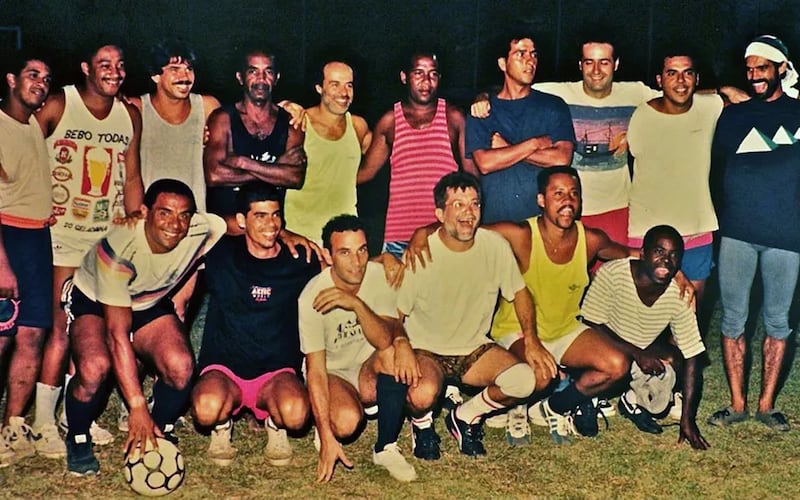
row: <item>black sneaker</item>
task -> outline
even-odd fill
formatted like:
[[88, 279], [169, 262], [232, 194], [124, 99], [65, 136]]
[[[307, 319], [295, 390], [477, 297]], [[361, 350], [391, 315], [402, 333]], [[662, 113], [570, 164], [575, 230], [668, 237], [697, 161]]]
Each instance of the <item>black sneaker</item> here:
[[486, 454], [482, 441], [484, 435], [482, 422], [474, 424], [468, 424], [464, 421], [456, 417], [456, 412], [457, 408], [449, 412], [445, 420], [447, 428], [452, 436], [457, 440], [461, 453], [468, 456], [477, 456]]
[[618, 406], [620, 414], [634, 423], [638, 429], [644, 432], [654, 434], [659, 434], [663, 432], [662, 427], [647, 410], [638, 405], [630, 405], [624, 395], [620, 397]]
[[176, 446], [179, 442], [179, 438], [176, 434], [175, 424], [166, 424], [162, 430], [163, 438]]
[[588, 398], [577, 406], [572, 415], [574, 427], [579, 434], [586, 437], [596, 437], [599, 431], [598, 420], [598, 408], [596, 407], [592, 398]]
[[73, 439], [66, 439], [67, 460], [68, 472], [73, 475], [79, 477], [94, 476], [99, 474], [99, 464], [93, 452], [91, 440], [83, 443], [75, 443]]
[[438, 460], [440, 457], [440, 446], [439, 448], [440, 439], [431, 422], [431, 426], [426, 428], [419, 428], [412, 424], [412, 444], [414, 457], [424, 460]]

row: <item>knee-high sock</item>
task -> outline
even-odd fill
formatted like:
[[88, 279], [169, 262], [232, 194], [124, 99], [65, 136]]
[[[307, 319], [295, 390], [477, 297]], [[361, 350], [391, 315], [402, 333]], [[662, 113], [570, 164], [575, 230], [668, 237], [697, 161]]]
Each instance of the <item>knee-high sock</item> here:
[[191, 384], [187, 384], [184, 389], [176, 389], [166, 384], [160, 377], [153, 387], [153, 395], [154, 405], [152, 411], [152, 417], [154, 422], [159, 428], [163, 430], [167, 424], [172, 425], [181, 416], [187, 405], [191, 390]]
[[105, 393], [107, 389], [106, 384], [102, 384], [95, 394], [86, 402], [77, 401], [69, 388], [76, 382], [73, 378], [65, 390], [66, 395], [65, 400], [65, 405], [67, 420], [69, 427], [67, 435], [67, 439], [77, 442], [91, 441], [89, 430], [92, 422], [100, 412], [106, 397]]
[[61, 391], [61, 387], [54, 387], [43, 383], [37, 382], [36, 386], [35, 405], [35, 417], [34, 426], [38, 427], [46, 425], [55, 425], [55, 412]]
[[564, 415], [575, 408], [588, 397], [579, 391], [574, 383], [572, 383], [562, 391], [553, 394], [549, 399], [549, 407], [555, 412], [559, 414]]
[[403, 410], [408, 389], [407, 385], [394, 380], [393, 376], [382, 374], [377, 374], [377, 401], [379, 410], [377, 418], [377, 429], [378, 433], [375, 448], [376, 453], [382, 451], [387, 444], [396, 442], [403, 424]]

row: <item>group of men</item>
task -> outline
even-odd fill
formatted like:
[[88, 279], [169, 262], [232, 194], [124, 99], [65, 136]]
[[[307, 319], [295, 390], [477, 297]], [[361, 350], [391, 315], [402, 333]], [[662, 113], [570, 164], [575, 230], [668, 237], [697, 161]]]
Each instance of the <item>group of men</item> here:
[[[160, 436], [175, 441], [174, 424], [189, 407], [196, 427], [211, 433], [208, 458], [223, 467], [234, 461], [233, 420], [244, 408], [266, 424], [268, 461], [275, 466], [290, 463], [292, 451], [287, 432], [302, 432], [313, 418], [319, 454], [318, 480], [331, 480], [337, 462], [352, 465], [341, 444], [359, 433], [366, 415], [377, 413], [377, 437], [372, 460], [402, 482], [417, 478], [396, 444], [405, 416], [411, 417], [414, 457], [433, 461], [441, 455], [434, 419], [447, 384], [475, 394], [467, 400], [449, 388], [445, 426], [466, 456], [484, 455], [483, 422], [501, 420], [510, 445], [530, 443], [529, 420], [545, 425], [557, 445], [597, 434], [603, 396], [621, 393], [618, 411], [646, 433], [663, 432], [656, 419], [674, 406], [680, 416], [679, 439], [700, 450], [709, 447], [695, 423], [702, 385], [701, 357], [705, 349], [694, 312], [682, 297], [687, 290], [700, 298], [713, 264], [713, 231], [722, 234], [718, 262], [723, 313], [723, 351], [732, 405], [711, 415], [707, 423], [724, 426], [748, 419], [743, 362], [750, 287], [759, 262], [764, 286], [764, 376], [756, 419], [776, 430], [789, 430], [787, 418], [773, 407], [789, 329], [788, 313], [800, 265], [800, 233], [791, 228], [797, 205], [798, 102], [782, 92], [793, 69], [784, 43], [768, 34], [750, 42], [745, 54], [750, 100], [733, 88], [722, 89], [733, 105], [713, 95], [696, 95], [699, 75], [693, 55], [677, 48], [664, 54], [657, 80], [661, 93], [639, 83], [613, 82], [620, 59], [606, 38], [587, 38], [581, 46], [581, 82], [533, 84], [539, 57], [534, 40], [524, 35], [504, 40], [496, 62], [503, 76], [502, 90], [475, 104], [469, 116], [438, 96], [440, 65], [435, 53], [413, 53], [398, 75], [407, 92], [370, 130], [365, 120], [348, 112], [353, 99], [354, 69], [343, 60], [326, 61], [315, 85], [321, 102], [305, 111], [291, 103], [275, 104], [272, 93], [280, 77], [276, 56], [260, 48], [245, 51], [235, 78], [244, 91], [241, 101], [224, 107], [213, 97], [193, 93], [195, 55], [184, 43], [166, 42], [153, 48], [149, 68], [155, 91], [135, 99], [119, 94], [126, 75], [123, 50], [115, 44], [93, 47], [82, 56], [83, 82], [50, 93], [51, 70], [42, 56], [22, 55], [4, 74], [8, 89], [0, 105], [0, 295], [15, 314], [0, 329], [0, 355], [11, 350], [0, 454], [0, 467], [35, 453], [66, 460], [69, 473], [94, 476], [100, 469], [92, 445], [111, 442], [113, 435], [95, 423], [116, 380], [125, 405], [126, 452]], [[366, 230], [357, 213], [356, 186], [373, 178], [388, 160], [391, 172], [382, 254], [370, 260]], [[186, 333], [187, 306], [199, 281], [210, 297], [199, 358], [196, 363]], [[156, 376], [150, 403], [141, 388], [143, 369]], [[30, 427], [24, 417], [35, 389], [35, 417]], [[56, 408], [63, 391], [64, 417], [56, 423]]]

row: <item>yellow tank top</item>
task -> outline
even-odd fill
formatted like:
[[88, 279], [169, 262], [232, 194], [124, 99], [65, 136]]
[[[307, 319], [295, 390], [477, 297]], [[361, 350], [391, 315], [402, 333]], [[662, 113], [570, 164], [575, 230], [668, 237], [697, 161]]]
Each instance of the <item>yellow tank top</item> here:
[[[565, 264], [555, 264], [549, 259], [538, 228], [537, 217], [527, 219], [532, 231], [531, 253], [528, 269], [523, 277], [534, 298], [538, 337], [544, 341], [553, 341], [570, 332], [579, 325], [577, 317], [580, 313], [580, 302], [584, 292], [589, 283], [587, 268], [585, 232], [581, 222], [576, 222], [578, 233], [577, 243], [571, 260]], [[511, 333], [518, 333], [521, 329], [512, 303], [500, 298], [499, 306], [494, 318], [490, 335], [495, 339], [499, 339]]]

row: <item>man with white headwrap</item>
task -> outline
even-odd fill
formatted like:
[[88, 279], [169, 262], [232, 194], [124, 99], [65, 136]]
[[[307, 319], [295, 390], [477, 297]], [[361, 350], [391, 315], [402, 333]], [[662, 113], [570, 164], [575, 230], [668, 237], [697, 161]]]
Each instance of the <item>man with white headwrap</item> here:
[[794, 136], [800, 127], [800, 101], [787, 95], [786, 88], [796, 82], [796, 75], [788, 58], [788, 48], [777, 38], [770, 35], [756, 37], [748, 46], [744, 55], [752, 100], [724, 108], [719, 119], [712, 149], [712, 170], [718, 181], [716, 196], [721, 238], [719, 261], [719, 279], [723, 312], [721, 322], [724, 362], [731, 393], [731, 405], [714, 413], [707, 422], [712, 425], [725, 426], [748, 419], [744, 373], [746, 350], [744, 331], [749, 312], [750, 292], [757, 264], [761, 272], [763, 288], [763, 317], [766, 334], [763, 346], [762, 387], [755, 418], [774, 430], [786, 431], [790, 428], [784, 414], [774, 408], [777, 386], [789, 334], [788, 315], [800, 267], [800, 226], [796, 223], [800, 215], [800, 144]]

